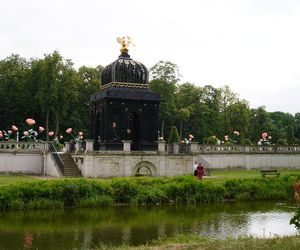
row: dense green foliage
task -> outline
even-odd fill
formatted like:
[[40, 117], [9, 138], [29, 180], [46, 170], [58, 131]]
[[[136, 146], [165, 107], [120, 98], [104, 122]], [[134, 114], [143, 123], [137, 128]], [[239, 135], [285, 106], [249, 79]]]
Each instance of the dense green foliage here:
[[268, 200], [289, 199], [293, 197], [293, 191], [292, 186], [294, 182], [300, 180], [300, 176], [292, 175], [276, 178], [233, 180], [226, 181], [224, 185], [215, 185], [210, 182], [199, 181], [192, 176], [188, 176], [169, 178], [149, 178], [143, 177], [117, 178], [110, 180], [102, 180], [72, 179], [41, 181], [30, 183], [23, 183], [6, 185], [0, 186], [0, 209], [21, 209], [44, 208], [83, 207], [96, 207], [105, 206], [122, 203], [135, 205], [144, 204], [164, 204], [168, 203], [189, 204], [213, 202], [221, 202], [227, 199], [244, 200]]
[[173, 143], [179, 143], [180, 141], [180, 139], [177, 128], [176, 126], [172, 126], [171, 129], [170, 135], [168, 141], [168, 143], [172, 144]]
[[[160, 94], [163, 101], [160, 106], [159, 121], [161, 125], [161, 136], [168, 138], [172, 126], [175, 125], [180, 129], [180, 136], [183, 138], [190, 134], [195, 136], [194, 140], [203, 143], [207, 137], [215, 136], [221, 140], [224, 140], [224, 135], [229, 135], [229, 137], [238, 143], [256, 144], [261, 137], [262, 132], [266, 132], [272, 136], [271, 143], [277, 143], [278, 139], [285, 139], [290, 144], [300, 143], [300, 113], [292, 114], [281, 112], [267, 112], [263, 106], [256, 109], [251, 109], [248, 102], [244, 99], [240, 99], [236, 93], [232, 92], [228, 86], [221, 88], [216, 88], [210, 85], [200, 86], [190, 83], [180, 83], [180, 76], [177, 65], [167, 62], [161, 61], [150, 69], [152, 76], [152, 80], [149, 87]], [[239, 131], [240, 135], [235, 138], [233, 131]]]
[[71, 127], [76, 131], [80, 130], [86, 133], [89, 127], [89, 110], [87, 104], [91, 95], [99, 91], [100, 83], [101, 66], [94, 68], [82, 67], [75, 71], [72, 60], [65, 60], [56, 50], [51, 54], [46, 55], [41, 59], [33, 59], [27, 60], [17, 55], [12, 55], [0, 61], [0, 130], [10, 130], [12, 125], [16, 125], [21, 132], [27, 129], [25, 119], [29, 117], [34, 118], [37, 122], [36, 126], [42, 126], [46, 128], [46, 133], [44, 133], [44, 138], [48, 133], [48, 131], [55, 131], [56, 135], [63, 134], [66, 128]]
[[[224, 141], [224, 135], [228, 135], [235, 143], [252, 143], [256, 144], [261, 137], [262, 132], [266, 132], [272, 136], [271, 143], [277, 143], [299, 144], [300, 138], [300, 113], [292, 114], [281, 112], [267, 112], [263, 106], [256, 109], [251, 109], [248, 102], [242, 99], [227, 86], [216, 88], [210, 85], [200, 86], [190, 83], [180, 83], [180, 76], [178, 67], [174, 63], [161, 61], [150, 68], [151, 77], [150, 88], [160, 94], [162, 101], [159, 108], [159, 135], [167, 139], [170, 135], [171, 127], [175, 125], [179, 130], [181, 139], [186, 137], [191, 133], [194, 137], [194, 141], [205, 142], [205, 138], [216, 136], [220, 141]], [[99, 66], [94, 68], [85, 66], [75, 69], [71, 60], [64, 58], [55, 50], [52, 54], [48, 54], [39, 59], [29, 59], [22, 58], [18, 55], [12, 55], [0, 61], [0, 130], [9, 130], [12, 125], [16, 125], [20, 131], [28, 130], [25, 119], [30, 117], [36, 120], [36, 126], [44, 126], [46, 130], [41, 139], [46, 139], [47, 131], [54, 131], [56, 135], [63, 134], [66, 128], [71, 127], [76, 131], [83, 131], [87, 136], [89, 128], [89, 108], [87, 104], [91, 95], [100, 90], [100, 77], [103, 67]], [[239, 131], [239, 136], [235, 137], [233, 131]]]

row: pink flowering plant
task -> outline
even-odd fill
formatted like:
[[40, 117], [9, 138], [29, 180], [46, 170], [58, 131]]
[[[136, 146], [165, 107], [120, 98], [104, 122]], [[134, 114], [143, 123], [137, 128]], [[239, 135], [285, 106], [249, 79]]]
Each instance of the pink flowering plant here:
[[31, 118], [27, 118], [26, 121], [26, 122], [29, 127], [29, 129], [23, 132], [23, 136], [21, 138], [22, 140], [31, 141], [36, 141], [37, 135], [38, 137], [38, 132], [33, 129], [32, 127], [36, 124], [35, 120]]
[[231, 138], [228, 134], [225, 134], [224, 137], [224, 141], [222, 141], [222, 143], [227, 144], [238, 144], [240, 140], [239, 135], [240, 137], [240, 133], [237, 131], [233, 131], [233, 134]]
[[73, 130], [71, 127], [65, 130], [67, 131], [64, 131], [72, 137], [72, 139], [71, 141], [77, 142], [81, 142], [85, 141], [83, 139], [83, 132], [81, 131], [78, 132], [77, 136], [74, 136], [72, 132], [73, 132]]
[[0, 141], [13, 141], [14, 139], [13, 140], [14, 136], [14, 133], [18, 131], [18, 128], [14, 125], [12, 125], [11, 129], [5, 130], [0, 130]]
[[271, 140], [272, 138], [269, 134], [269, 137], [267, 132], [263, 132], [261, 135], [261, 139], [258, 141], [257, 145], [269, 145], [271, 144]]
[[40, 126], [39, 125], [37, 130], [36, 130], [32, 127], [37, 124], [35, 120], [31, 118], [27, 118], [26, 121], [26, 123], [29, 127], [29, 129], [23, 132], [23, 136], [20, 138], [27, 141], [38, 141], [37, 137], [39, 137], [37, 136], [45, 131], [44, 127]]

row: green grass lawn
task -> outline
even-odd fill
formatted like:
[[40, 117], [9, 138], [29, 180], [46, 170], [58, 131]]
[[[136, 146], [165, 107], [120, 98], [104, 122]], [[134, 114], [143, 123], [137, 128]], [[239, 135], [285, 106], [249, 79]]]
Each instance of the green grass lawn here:
[[[259, 168], [254, 170], [211, 170], [211, 178], [204, 179], [204, 181], [213, 182], [211, 183], [218, 184], [222, 185], [225, 181], [233, 179], [245, 179], [258, 178], [262, 178]], [[300, 175], [300, 170], [295, 170], [281, 169], [280, 171], [279, 169], [280, 175], [280, 176], [284, 176], [292, 174], [295, 174]], [[276, 178], [276, 176], [267, 176], [264, 178]]]
[[[207, 178], [206, 177], [203, 181], [207, 182], [211, 182], [217, 185], [222, 185], [225, 181], [233, 179], [245, 179], [258, 178], [262, 178], [261, 175], [260, 170], [256, 169], [257, 170], [211, 170], [211, 176]], [[39, 181], [42, 179], [31, 176], [23, 175], [16, 175], [14, 174], [10, 175], [4, 174], [0, 174], [0, 186], [2, 185], [15, 183], [26, 182], [32, 182]], [[296, 174], [300, 175], [300, 170], [293, 170], [283, 169], [281, 170], [280, 171], [280, 176], [283, 176], [292, 174]], [[277, 178], [274, 176], [268, 176], [265, 178]]]
[[0, 186], [3, 185], [16, 183], [25, 182], [32, 182], [39, 181], [39, 179], [31, 176], [21, 175], [22, 174], [18, 175], [11, 174], [13, 175], [5, 174], [0, 174]]

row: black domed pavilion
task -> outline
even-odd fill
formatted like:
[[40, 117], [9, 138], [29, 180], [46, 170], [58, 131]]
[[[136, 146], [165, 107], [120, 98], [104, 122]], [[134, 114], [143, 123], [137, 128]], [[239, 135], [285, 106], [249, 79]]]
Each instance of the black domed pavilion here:
[[104, 68], [101, 77], [101, 85], [100, 92], [91, 96], [90, 102], [91, 120], [91, 135], [94, 140], [94, 149], [115, 150], [121, 150], [123, 147], [123, 140], [132, 140], [131, 150], [156, 150], [157, 146], [158, 131], [157, 122], [160, 98], [158, 94], [150, 90], [148, 83], [149, 73], [146, 67], [141, 63], [131, 59], [128, 53], [128, 44], [131, 41], [126, 41], [125, 38], [118, 38], [121, 45], [121, 54], [118, 59]]

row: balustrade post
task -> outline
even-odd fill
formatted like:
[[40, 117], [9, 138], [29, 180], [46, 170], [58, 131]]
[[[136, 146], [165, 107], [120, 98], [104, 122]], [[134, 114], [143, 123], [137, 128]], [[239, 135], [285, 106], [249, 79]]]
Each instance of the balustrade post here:
[[80, 148], [81, 144], [80, 142], [76, 142], [75, 145], [75, 153], [76, 153], [80, 152]]
[[123, 151], [126, 152], [130, 152], [131, 150], [131, 142], [133, 141], [129, 140], [124, 140], [122, 141], [123, 143]]
[[174, 154], [178, 154], [179, 152], [179, 144], [177, 143], [173, 143], [173, 152]]
[[71, 152], [71, 148], [72, 142], [68, 141], [66, 141], [65, 144], [65, 149], [66, 153], [70, 153]]
[[161, 152], [159, 153], [164, 152], [165, 152], [165, 148], [166, 142], [164, 140], [156, 142], [158, 143], [158, 152]]
[[44, 147], [44, 151], [47, 151], [45, 152], [49, 151], [49, 142], [47, 141], [45, 142], [43, 142]]
[[92, 152], [93, 150], [93, 148], [94, 140], [85, 140], [86, 142], [86, 146], [85, 153], [88, 152]]
[[190, 142], [190, 149], [191, 153], [197, 153], [198, 151], [198, 142]]

